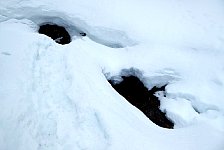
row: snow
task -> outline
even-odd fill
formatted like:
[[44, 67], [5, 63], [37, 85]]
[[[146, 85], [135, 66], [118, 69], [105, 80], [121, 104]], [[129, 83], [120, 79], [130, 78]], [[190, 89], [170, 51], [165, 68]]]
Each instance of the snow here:
[[[89, 1], [71, 0], [62, 1], [56, 0], [47, 1], [41, 0], [0, 0], [0, 7], [0, 121], [0, 150], [7, 150], [49, 150], [53, 149], [74, 150], [84, 149], [93, 150], [124, 150], [142, 150], [146, 149], [155, 150], [199, 150], [224, 150], [224, 42], [223, 0], [181, 0], [173, 0], [169, 1], [161, 0], [142, 0], [138, 1], [130, 0], [107, 0], [101, 1], [93, 0]], [[157, 93], [161, 102], [161, 108], [175, 124], [175, 130], [160, 128], [152, 122], [141, 112], [130, 104], [111, 87], [106, 78], [114, 78], [118, 80], [120, 75], [136, 74], [150, 90], [154, 86], [161, 86], [167, 84], [165, 93]], [[64, 26], [72, 37], [72, 43], [65, 45], [59, 45], [50, 38], [37, 32], [40, 24], [51, 22]], [[78, 33], [82, 31], [88, 34], [83, 38]]]

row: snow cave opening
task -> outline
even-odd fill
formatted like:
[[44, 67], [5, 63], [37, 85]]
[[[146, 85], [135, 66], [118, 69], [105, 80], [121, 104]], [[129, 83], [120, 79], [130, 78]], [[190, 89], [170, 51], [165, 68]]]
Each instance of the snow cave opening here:
[[165, 89], [166, 85], [159, 87], [154, 86], [151, 90], [148, 90], [138, 77], [137, 77], [133, 75], [129, 76], [122, 76], [121, 75], [122, 81], [118, 82], [114, 81], [115, 80], [109, 79], [108, 81], [117, 92], [133, 105], [143, 112], [152, 122], [161, 127], [166, 128], [173, 129], [174, 125], [174, 123], [167, 118], [165, 113], [160, 110], [160, 103], [159, 99], [155, 95], [156, 93], [160, 91], [165, 93]]
[[40, 25], [38, 32], [41, 34], [47, 35], [48, 36], [52, 38], [56, 43], [64, 45], [65, 44], [69, 44], [71, 41], [71, 37], [67, 30], [62, 26], [60, 26], [56, 24], [42, 24], [44, 25]]

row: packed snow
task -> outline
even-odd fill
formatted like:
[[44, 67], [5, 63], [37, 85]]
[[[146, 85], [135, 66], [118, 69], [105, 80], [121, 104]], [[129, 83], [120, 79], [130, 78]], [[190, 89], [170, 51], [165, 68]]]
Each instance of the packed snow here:
[[[75, 0], [66, 0], [62, 1], [56, 0], [0, 0], [0, 7], [0, 150], [107, 150], [224, 150], [224, 144], [224, 18], [224, 2], [220, 0], [126, 0], [91, 0], [87, 1]], [[107, 80], [109, 79], [120, 80], [121, 75], [137, 75], [149, 90], [155, 86], [162, 86], [167, 85], [165, 93], [161, 92], [156, 93], [161, 103], [160, 108], [175, 125], [173, 129], [167, 129], [158, 126], [148, 119], [140, 110], [133, 106], [114, 90]], [[60, 45], [48, 36], [38, 33], [39, 26], [48, 23], [57, 24], [65, 28], [71, 36], [72, 41], [68, 44]], [[86, 33], [86, 36], [80, 36], [80, 32]]]

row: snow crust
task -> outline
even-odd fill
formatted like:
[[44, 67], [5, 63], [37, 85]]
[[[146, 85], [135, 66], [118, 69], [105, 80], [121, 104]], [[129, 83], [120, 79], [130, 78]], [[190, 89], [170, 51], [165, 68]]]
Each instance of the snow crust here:
[[[0, 0], [0, 140], [0, 150], [49, 150], [53, 149], [66, 150], [125, 150], [143, 150], [147, 149], [154, 150], [224, 150], [224, 31], [224, 6], [222, 0], [173, 0], [169, 1], [161, 0], [141, 0], [137, 1], [131, 0], [91, 0], [87, 1], [71, 0], [62, 1], [56, 0], [47, 1], [41, 0]], [[165, 93], [157, 93], [161, 103], [161, 110], [167, 113], [167, 117], [175, 123], [175, 129], [171, 130], [159, 127], [153, 123], [141, 112], [130, 104], [111, 87], [106, 78], [115, 77], [118, 81], [121, 74], [136, 74], [150, 90], [154, 86], [161, 86], [167, 84]], [[59, 45], [50, 38], [37, 32], [40, 24], [51, 22], [64, 26], [72, 36], [72, 42], [67, 45]], [[87, 33], [87, 37], [82, 37], [77, 34], [81, 31]]]

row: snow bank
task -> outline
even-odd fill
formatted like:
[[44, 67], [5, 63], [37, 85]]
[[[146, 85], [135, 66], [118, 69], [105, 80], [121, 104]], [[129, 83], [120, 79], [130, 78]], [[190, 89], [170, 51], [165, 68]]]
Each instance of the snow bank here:
[[[62, 2], [58, 0], [45, 1], [23, 0], [1, 0], [0, 5], [0, 119], [0, 149], [7, 150], [16, 149], [20, 150], [81, 149], [97, 150], [114, 149], [142, 150], [146, 149], [159, 150], [163, 149], [184, 150], [224, 150], [224, 59], [224, 40], [223, 3], [221, 0], [207, 1], [200, 0], [196, 1], [163, 1], [144, 0], [136, 1], [120, 1], [116, 0], [110, 1], [89, 1], [67, 0]], [[138, 75], [150, 90], [153, 86], [160, 86], [167, 84], [165, 97], [163, 93], [156, 93], [161, 102], [161, 108], [175, 124], [175, 129], [171, 130], [158, 127], [114, 90], [107, 81], [107, 77], [119, 77], [125, 69], [129, 71], [130, 67], [138, 70]], [[58, 45], [51, 38], [37, 33], [40, 24], [51, 22], [65, 27], [72, 37], [72, 42], [66, 45]], [[78, 36], [79, 31], [87, 33], [86, 37]]]

